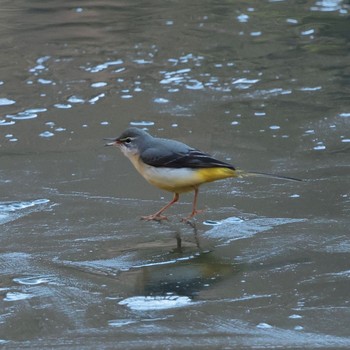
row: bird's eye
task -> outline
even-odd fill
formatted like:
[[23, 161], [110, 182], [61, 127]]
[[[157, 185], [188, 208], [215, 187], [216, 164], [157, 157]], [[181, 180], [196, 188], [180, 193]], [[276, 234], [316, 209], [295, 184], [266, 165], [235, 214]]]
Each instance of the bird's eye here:
[[128, 137], [129, 138], [126, 138], [124, 142], [128, 144], [132, 141], [132, 139]]

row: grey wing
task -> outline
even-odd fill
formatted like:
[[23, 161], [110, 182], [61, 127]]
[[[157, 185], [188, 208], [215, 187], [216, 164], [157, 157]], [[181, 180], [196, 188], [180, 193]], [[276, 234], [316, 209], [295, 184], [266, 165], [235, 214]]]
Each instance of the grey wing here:
[[183, 167], [192, 168], [226, 167], [234, 170], [234, 166], [216, 159], [208, 154], [196, 149], [190, 147], [182, 143], [175, 141], [169, 142], [168, 139], [166, 143], [160, 142], [148, 148], [142, 152], [140, 156], [143, 162], [149, 165], [157, 167], [181, 168]]

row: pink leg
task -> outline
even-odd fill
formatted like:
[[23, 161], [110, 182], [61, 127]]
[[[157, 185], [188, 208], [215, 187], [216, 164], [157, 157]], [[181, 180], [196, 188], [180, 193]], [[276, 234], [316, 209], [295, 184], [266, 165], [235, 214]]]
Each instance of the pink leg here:
[[156, 213], [146, 216], [142, 216], [141, 219], [144, 220], [149, 221], [154, 220], [156, 221], [167, 220], [167, 217], [161, 215], [163, 212], [179, 200], [179, 195], [178, 193], [174, 193], [174, 196], [171, 202], [170, 202], [158, 211]]
[[196, 214], [203, 212], [203, 210], [197, 210], [196, 208], [197, 204], [197, 200], [199, 191], [198, 187], [195, 187], [194, 191], [195, 189], [193, 204], [192, 211], [190, 215], [182, 220], [186, 222], [193, 218]]

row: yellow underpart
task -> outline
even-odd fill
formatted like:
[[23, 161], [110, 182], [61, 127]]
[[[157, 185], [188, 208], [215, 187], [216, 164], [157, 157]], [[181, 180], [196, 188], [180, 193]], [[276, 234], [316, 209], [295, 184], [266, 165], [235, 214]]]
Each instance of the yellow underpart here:
[[228, 168], [220, 167], [217, 167], [213, 168], [204, 168], [195, 170], [200, 177], [202, 178], [203, 182], [210, 182], [222, 179], [233, 177], [237, 177], [237, 174], [235, 170]]
[[233, 169], [219, 167], [211, 168], [194, 169], [190, 168], [169, 168], [146, 166], [144, 166], [138, 169], [148, 182], [157, 187], [170, 192], [180, 193], [192, 191], [201, 184], [231, 177], [237, 177], [236, 173]]

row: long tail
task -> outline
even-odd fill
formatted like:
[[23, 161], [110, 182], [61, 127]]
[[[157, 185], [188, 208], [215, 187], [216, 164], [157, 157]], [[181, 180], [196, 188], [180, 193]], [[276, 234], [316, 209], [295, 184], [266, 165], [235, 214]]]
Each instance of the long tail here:
[[237, 176], [240, 177], [248, 177], [252, 176], [265, 177], [269, 177], [273, 178], [286, 180], [293, 181], [297, 181], [299, 182], [304, 180], [292, 177], [278, 175], [265, 173], [259, 172], [246, 172], [242, 170], [236, 170]]

